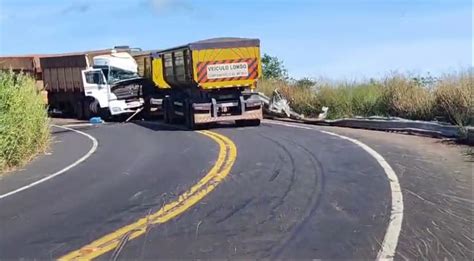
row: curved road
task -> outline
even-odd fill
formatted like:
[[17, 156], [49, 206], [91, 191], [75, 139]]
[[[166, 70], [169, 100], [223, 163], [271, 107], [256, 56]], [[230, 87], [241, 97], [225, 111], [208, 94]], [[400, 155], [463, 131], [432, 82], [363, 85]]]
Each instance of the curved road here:
[[[307, 127], [300, 128], [267, 120], [261, 127], [236, 128], [228, 124], [205, 132], [191, 132], [156, 123], [115, 124], [77, 128], [98, 140], [98, 149], [83, 162], [63, 173], [37, 185], [0, 199], [0, 259], [21, 258], [49, 259], [54, 258], [146, 259], [221, 258], [317, 258], [346, 259], [351, 258], [376, 259], [391, 222], [393, 189], [386, 171], [374, 157], [354, 142]], [[353, 130], [327, 129], [362, 140], [383, 155], [399, 176], [405, 203], [404, 218], [396, 258], [469, 258], [473, 255], [472, 223], [472, 185], [468, 171], [472, 164], [460, 161], [460, 165], [448, 165], [460, 159], [448, 158], [442, 170], [435, 154], [423, 159], [423, 147], [415, 143], [425, 138]], [[24, 170], [4, 177], [0, 182], [0, 196], [40, 179], [67, 166], [90, 150], [92, 141], [76, 132], [54, 128], [56, 132], [51, 155], [38, 158]], [[445, 170], [458, 172], [457, 180], [453, 181]], [[408, 150], [405, 143], [413, 144], [414, 148]], [[426, 178], [426, 184], [419, 183]]]

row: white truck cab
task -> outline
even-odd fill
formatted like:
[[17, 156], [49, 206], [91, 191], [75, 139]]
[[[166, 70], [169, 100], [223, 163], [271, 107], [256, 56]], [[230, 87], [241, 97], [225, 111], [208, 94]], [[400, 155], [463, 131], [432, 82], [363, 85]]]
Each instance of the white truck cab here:
[[107, 110], [112, 115], [117, 115], [127, 113], [132, 113], [142, 106], [144, 102], [142, 98], [138, 95], [140, 87], [135, 85], [133, 80], [141, 79], [138, 75], [138, 67], [134, 58], [128, 52], [118, 52], [112, 51], [111, 54], [100, 55], [93, 57], [93, 65], [87, 67], [90, 69], [82, 70], [82, 78], [85, 96], [93, 98], [88, 106], [90, 110], [93, 114], [97, 114], [101, 111]]

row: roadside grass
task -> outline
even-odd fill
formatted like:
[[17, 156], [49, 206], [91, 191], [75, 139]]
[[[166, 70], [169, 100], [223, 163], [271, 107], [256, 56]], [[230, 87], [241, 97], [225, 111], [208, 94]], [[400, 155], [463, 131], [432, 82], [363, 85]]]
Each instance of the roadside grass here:
[[460, 126], [473, 125], [474, 123], [474, 69], [453, 74], [445, 75], [439, 82], [436, 89], [434, 91], [435, 102], [434, 103], [434, 110], [437, 115], [441, 115], [446, 118], [452, 123]]
[[443, 120], [459, 126], [474, 125], [473, 116], [473, 70], [469, 69], [459, 72], [445, 75], [438, 79], [432, 78], [419, 78], [404, 74], [391, 73], [379, 81], [373, 79], [360, 82], [336, 82], [322, 79], [313, 81], [313, 86], [299, 85], [297, 81], [265, 80], [259, 81], [258, 90], [270, 97], [274, 89], [278, 89], [283, 96], [289, 100], [291, 106], [295, 111], [308, 117], [319, 115], [322, 106], [329, 106], [328, 119], [332, 119], [359, 116], [393, 116], [416, 120]]
[[12, 72], [0, 72], [0, 173], [17, 166], [21, 166], [27, 162], [39, 152], [44, 152], [48, 147], [50, 137], [49, 122], [43, 98], [36, 88], [34, 79], [24, 74], [16, 74]]

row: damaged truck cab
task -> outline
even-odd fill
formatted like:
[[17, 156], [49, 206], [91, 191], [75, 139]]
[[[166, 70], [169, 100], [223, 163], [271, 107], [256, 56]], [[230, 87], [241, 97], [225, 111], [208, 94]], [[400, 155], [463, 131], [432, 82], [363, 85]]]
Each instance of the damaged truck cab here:
[[48, 101], [51, 111], [75, 115], [78, 119], [88, 119], [93, 116], [107, 117], [116, 115], [132, 113], [143, 106], [143, 99], [141, 95], [141, 84], [142, 78], [137, 75], [137, 64], [135, 60], [127, 51], [108, 50], [50, 56], [40, 58], [41, 67], [43, 71], [43, 82], [48, 94]]
[[[130, 54], [125, 52], [113, 53], [109, 55], [102, 55], [94, 57], [92, 69], [82, 71], [83, 82], [84, 82], [85, 95], [96, 99], [102, 109], [107, 108], [110, 115], [115, 115], [135, 112], [135, 110], [143, 105], [143, 99], [140, 98], [141, 87], [140, 82], [141, 78], [139, 77], [136, 62]], [[93, 84], [88, 83], [92, 76]]]

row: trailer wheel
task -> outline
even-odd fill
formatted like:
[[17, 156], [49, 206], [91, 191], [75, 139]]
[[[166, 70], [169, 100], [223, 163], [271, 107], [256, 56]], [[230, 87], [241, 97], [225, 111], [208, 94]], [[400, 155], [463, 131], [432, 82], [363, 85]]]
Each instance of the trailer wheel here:
[[196, 126], [194, 116], [194, 110], [192, 106], [192, 104], [189, 100], [185, 100], [184, 106], [184, 110], [185, 124], [187, 128], [191, 130], [195, 130], [196, 128]]

